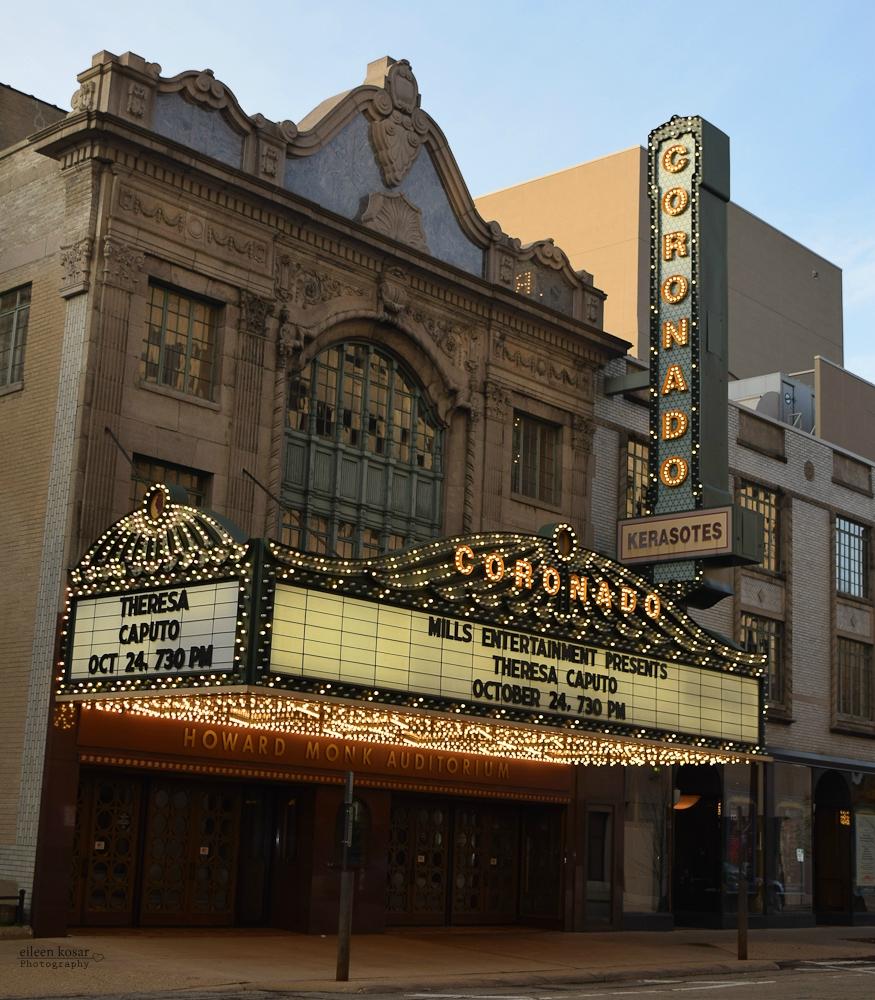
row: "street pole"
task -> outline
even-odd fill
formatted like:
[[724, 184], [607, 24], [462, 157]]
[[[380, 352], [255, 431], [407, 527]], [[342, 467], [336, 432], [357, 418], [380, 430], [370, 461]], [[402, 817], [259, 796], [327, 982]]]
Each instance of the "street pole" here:
[[739, 847], [740, 853], [738, 873], [737, 923], [738, 931], [737, 952], [739, 960], [748, 960], [748, 880], [745, 866], [747, 861], [749, 843], [753, 849], [752, 868], [755, 868], [755, 843], [752, 838], [757, 805], [757, 764], [750, 763], [748, 812], [746, 823], [740, 805], [739, 807], [740, 843]]
[[353, 873], [349, 863], [353, 829], [353, 792], [354, 776], [352, 771], [347, 771], [344, 804], [344, 817], [342, 847], [341, 876], [336, 974], [336, 981], [345, 982], [349, 979], [350, 942], [353, 904]]

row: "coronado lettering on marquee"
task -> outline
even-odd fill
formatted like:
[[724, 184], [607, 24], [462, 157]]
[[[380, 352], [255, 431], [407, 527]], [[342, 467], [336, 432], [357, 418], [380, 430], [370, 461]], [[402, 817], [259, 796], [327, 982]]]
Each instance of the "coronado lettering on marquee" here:
[[[513, 578], [515, 588], [521, 592], [539, 587], [549, 596], [556, 596], [563, 588], [562, 576], [557, 568], [551, 565], [537, 567], [529, 560], [518, 558], [508, 565], [499, 551], [488, 552], [478, 560], [473, 549], [467, 543], [455, 547], [454, 564], [459, 575], [468, 576], [480, 571], [491, 583], [500, 583], [506, 578]], [[580, 573], [568, 573], [569, 608], [577, 614], [591, 601], [604, 611], [616, 611], [624, 615], [632, 614], [640, 604], [649, 618], [657, 620], [661, 617], [661, 601], [658, 593], [652, 591], [641, 594], [626, 584], [602, 578], [594, 579]]]

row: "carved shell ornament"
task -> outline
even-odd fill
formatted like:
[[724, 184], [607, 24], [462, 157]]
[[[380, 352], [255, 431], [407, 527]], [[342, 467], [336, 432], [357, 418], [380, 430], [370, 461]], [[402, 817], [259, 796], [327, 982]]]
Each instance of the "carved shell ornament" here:
[[415, 249], [425, 252], [429, 252], [419, 208], [414, 205], [402, 194], [385, 194], [378, 192], [369, 195], [368, 202], [360, 218], [363, 223], [376, 231]]
[[384, 183], [389, 187], [398, 185], [409, 171], [429, 130], [429, 118], [420, 110], [418, 86], [409, 64], [405, 59], [391, 66], [386, 77], [385, 89], [378, 92], [374, 98], [371, 113], [374, 118], [370, 127], [371, 142], [380, 167]]

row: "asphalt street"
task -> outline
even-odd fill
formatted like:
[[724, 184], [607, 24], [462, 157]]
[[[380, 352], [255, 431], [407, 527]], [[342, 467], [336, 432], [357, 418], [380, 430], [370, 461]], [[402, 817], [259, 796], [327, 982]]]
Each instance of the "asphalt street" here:
[[[716, 995], [743, 1000], [871, 1000], [875, 994], [875, 962], [848, 960], [804, 963], [794, 967], [765, 974], [710, 976], [634, 980], [611, 984], [594, 984], [582, 988], [574, 985], [548, 988], [538, 987], [509, 990], [472, 989], [453, 992], [423, 990], [412, 992], [403, 990], [382, 992], [360, 991], [371, 1000], [510, 1000], [609, 1000], [622, 997], [703, 998]], [[201, 989], [106, 995], [101, 1000], [337, 1000], [338, 993], [271, 990], [224, 991], [220, 987], [207, 990]], [[80, 992], [58, 997], [53, 1000], [79, 1000], [89, 994]]]

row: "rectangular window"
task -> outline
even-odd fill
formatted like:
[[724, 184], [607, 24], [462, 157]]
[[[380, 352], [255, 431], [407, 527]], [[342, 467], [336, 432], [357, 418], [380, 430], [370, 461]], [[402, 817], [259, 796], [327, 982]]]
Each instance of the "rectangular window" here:
[[740, 481], [737, 486], [736, 495], [737, 502], [741, 506], [761, 513], [763, 517], [763, 558], [761, 566], [765, 569], [777, 572], [781, 570], [779, 526], [779, 496], [776, 491], [752, 482]]
[[561, 499], [560, 468], [560, 427], [540, 420], [515, 410], [513, 421], [513, 445], [512, 490], [521, 495], [554, 505], [559, 504]]
[[644, 516], [647, 508], [647, 490], [649, 479], [648, 469], [649, 449], [647, 443], [630, 438], [627, 442], [626, 451], [625, 505], [624, 514], [625, 518], [635, 518]]
[[836, 545], [836, 587], [838, 593], [860, 598], [868, 598], [870, 593], [869, 580], [869, 528], [841, 517], [836, 517], [835, 525]]
[[31, 285], [26, 285], [0, 295], [0, 388], [22, 382], [24, 357], [26, 344], [31, 294]]
[[182, 486], [187, 492], [189, 506], [206, 507], [210, 475], [184, 466], [165, 462], [135, 454], [133, 458], [134, 463], [132, 473], [132, 499], [134, 508], [141, 501], [149, 487], [156, 483]]
[[740, 638], [742, 646], [748, 651], [768, 656], [768, 675], [767, 700], [770, 705], [784, 706], [786, 699], [786, 689], [783, 656], [783, 622], [750, 614], [742, 613], [740, 617]]
[[839, 637], [837, 641], [837, 714], [844, 719], [857, 722], [870, 723], [875, 719], [873, 715], [872, 650], [870, 645]]
[[146, 382], [164, 386], [204, 399], [211, 399], [213, 391], [218, 311], [215, 307], [203, 301], [157, 285], [151, 285], [143, 359], [143, 377]]

